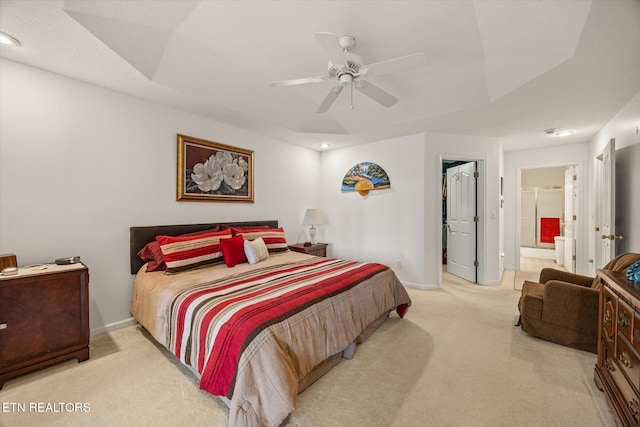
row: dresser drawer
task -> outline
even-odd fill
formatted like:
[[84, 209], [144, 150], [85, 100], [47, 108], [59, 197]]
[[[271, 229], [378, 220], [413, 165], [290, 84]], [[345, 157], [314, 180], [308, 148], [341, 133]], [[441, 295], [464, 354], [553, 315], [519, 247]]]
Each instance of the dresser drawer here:
[[608, 380], [609, 384], [617, 390], [613, 393], [621, 398], [617, 400], [627, 422], [622, 425], [637, 425], [640, 421], [640, 402], [638, 399], [637, 394], [626, 379], [621, 365], [605, 346], [604, 349], [604, 368], [611, 377], [611, 381]]
[[616, 359], [631, 383], [636, 390], [640, 389], [640, 358], [635, 350], [628, 342], [628, 340], [619, 333], [617, 338], [615, 356]]
[[617, 328], [618, 332], [621, 333], [630, 343], [632, 340], [632, 321], [634, 317], [634, 313], [632, 309], [623, 301], [620, 298], [618, 301], [616, 318]]

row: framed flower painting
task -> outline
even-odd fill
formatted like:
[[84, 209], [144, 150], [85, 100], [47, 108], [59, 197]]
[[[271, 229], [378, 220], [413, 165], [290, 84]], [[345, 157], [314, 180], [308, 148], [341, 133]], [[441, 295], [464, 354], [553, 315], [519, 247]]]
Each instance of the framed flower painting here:
[[177, 157], [177, 201], [184, 201], [246, 202], [254, 203], [254, 156], [253, 151], [235, 147], [178, 134], [177, 139], [178, 144]]

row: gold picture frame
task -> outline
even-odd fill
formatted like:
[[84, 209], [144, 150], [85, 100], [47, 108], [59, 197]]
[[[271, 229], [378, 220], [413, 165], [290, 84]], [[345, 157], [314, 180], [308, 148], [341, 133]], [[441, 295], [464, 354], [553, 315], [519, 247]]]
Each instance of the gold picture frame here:
[[253, 151], [189, 136], [177, 134], [177, 201], [245, 202], [254, 203], [254, 155]]

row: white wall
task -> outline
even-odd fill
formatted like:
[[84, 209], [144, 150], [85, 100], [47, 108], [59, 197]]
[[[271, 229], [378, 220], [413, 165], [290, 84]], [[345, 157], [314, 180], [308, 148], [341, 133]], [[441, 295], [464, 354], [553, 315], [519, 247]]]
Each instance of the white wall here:
[[519, 217], [521, 174], [522, 170], [545, 167], [577, 165], [578, 189], [579, 199], [577, 221], [577, 235], [580, 240], [576, 248], [576, 271], [581, 274], [587, 270], [587, 253], [586, 246], [587, 238], [585, 233], [586, 221], [585, 209], [587, 205], [588, 172], [586, 166], [588, 162], [588, 143], [566, 145], [526, 150], [505, 152], [504, 160], [505, 201], [504, 205], [505, 269], [519, 269], [520, 228]]
[[[389, 265], [406, 285], [422, 288], [425, 284], [423, 263], [424, 245], [423, 234], [425, 219], [423, 208], [425, 177], [423, 166], [424, 150], [424, 135], [418, 134], [335, 150], [322, 153], [321, 160], [320, 200], [325, 222], [319, 231], [318, 240], [330, 243], [329, 250], [331, 256], [350, 259], [380, 262]], [[391, 189], [371, 191], [366, 197], [355, 192], [341, 192], [342, 180], [350, 168], [359, 162], [375, 162], [389, 174]]]
[[[599, 155], [610, 139], [615, 138], [616, 154], [616, 234], [624, 235], [624, 241], [616, 244], [616, 253], [631, 252], [640, 252], [640, 221], [638, 221], [640, 209], [640, 198], [637, 194], [640, 183], [640, 122], [640, 91], [589, 141], [589, 157], [592, 159]], [[597, 233], [591, 231], [588, 235], [589, 243], [589, 258], [596, 259], [596, 248], [599, 244]], [[590, 198], [588, 206], [590, 215], [589, 220], [589, 230], [595, 230], [595, 220], [596, 202], [595, 198]], [[591, 190], [595, 189], [594, 173], [588, 184]], [[600, 268], [600, 264], [592, 267], [589, 273], [594, 274], [596, 268]], [[589, 165], [594, 169], [592, 160]]]
[[[321, 230], [323, 240], [329, 242], [331, 255], [344, 258], [375, 261], [388, 264], [406, 285], [424, 289], [438, 289], [442, 284], [441, 159], [482, 160], [484, 167], [480, 177], [485, 195], [479, 192], [479, 198], [485, 198], [479, 214], [482, 225], [478, 231], [483, 234], [484, 245], [479, 248], [479, 267], [478, 284], [499, 284], [501, 279], [499, 197], [499, 179], [502, 152], [499, 139], [434, 133], [423, 133], [325, 152], [321, 157], [321, 204], [327, 224]], [[365, 160], [377, 163], [387, 171], [391, 181], [391, 189], [371, 192], [365, 198], [356, 193], [341, 193], [340, 186], [344, 175], [354, 165]], [[495, 211], [495, 219], [490, 215]]]
[[[296, 241], [302, 230], [300, 223], [305, 207], [317, 206], [319, 199], [317, 190], [320, 172], [320, 156], [318, 152], [264, 137], [210, 120], [5, 60], [0, 61], [0, 253], [16, 253], [20, 265], [47, 262], [62, 256], [80, 255], [90, 270], [90, 322], [93, 334], [128, 320], [133, 281], [129, 271], [129, 226], [243, 220], [278, 219], [286, 231], [288, 240]], [[255, 204], [176, 202], [176, 137], [178, 133], [215, 141], [255, 151]]]

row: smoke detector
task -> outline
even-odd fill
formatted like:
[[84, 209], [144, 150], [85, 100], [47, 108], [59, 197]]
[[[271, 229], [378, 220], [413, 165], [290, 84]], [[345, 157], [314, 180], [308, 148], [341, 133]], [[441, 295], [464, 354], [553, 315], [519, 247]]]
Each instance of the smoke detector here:
[[575, 131], [573, 130], [559, 130], [556, 128], [550, 128], [545, 130], [545, 133], [552, 136], [563, 137], [571, 135], [575, 133]]

